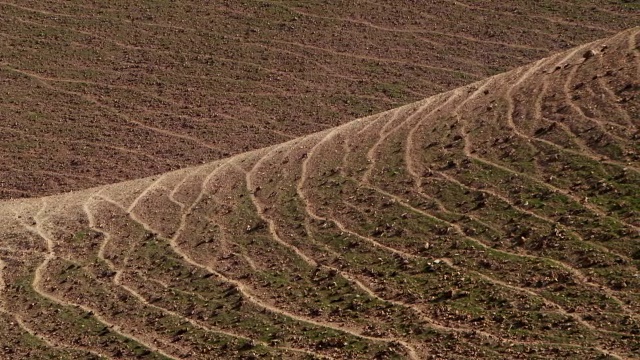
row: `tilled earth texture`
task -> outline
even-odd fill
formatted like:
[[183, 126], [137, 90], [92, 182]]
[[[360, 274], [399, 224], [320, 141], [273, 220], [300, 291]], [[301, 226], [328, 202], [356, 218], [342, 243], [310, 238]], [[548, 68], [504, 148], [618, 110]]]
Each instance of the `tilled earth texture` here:
[[[640, 354], [640, 113], [640, 28], [632, 28], [613, 36], [576, 47], [510, 71], [401, 107], [266, 148], [161, 175], [49, 197], [0, 202], [0, 359], [638, 359]], [[19, 96], [49, 108], [61, 101], [92, 112], [96, 130], [111, 123], [127, 129], [122, 138], [164, 139], [182, 151], [205, 155], [204, 136], [192, 129], [161, 128], [157, 107], [169, 100], [140, 92], [152, 77], [146, 67], [135, 82], [122, 73], [90, 72], [93, 80], [70, 80], [80, 75], [77, 68], [49, 62], [36, 69], [6, 65], [5, 75], [26, 83], [35, 96]], [[189, 55], [162, 50], [156, 32], [168, 31], [175, 12], [129, 18], [139, 32], [118, 33], [119, 20], [110, 20], [111, 32], [96, 37], [102, 21], [83, 18], [88, 9], [63, 17], [74, 9], [59, 4], [54, 14], [23, 9], [7, 5], [4, 11], [14, 11], [12, 32], [19, 26], [54, 37], [62, 31], [78, 36], [69, 49], [107, 62], [124, 48], [141, 57], [163, 56], [180, 58], [182, 69], [167, 76], [178, 80], [198, 58], [186, 39], [182, 44]], [[118, 156], [136, 166], [136, 157], [98, 146], [135, 146], [103, 141], [101, 130], [87, 138], [83, 128], [73, 128], [56, 138], [75, 137], [73, 145], [101, 153], [99, 170], [119, 177]], [[344, 24], [334, 16], [358, 18], [346, 10], [330, 17], [310, 16], [318, 10], [302, 6], [265, 4], [256, 10], [290, 15], [295, 29], [326, 21]], [[498, 54], [534, 51], [528, 47], [547, 46], [551, 30], [526, 32], [531, 26], [565, 26], [547, 11], [522, 30], [528, 46], [494, 51]], [[180, 101], [203, 101], [167, 108], [168, 113], [211, 108], [204, 84]], [[468, 17], [482, 16], [529, 13], [482, 3], [493, 11], [463, 8]], [[165, 156], [162, 146], [136, 148], [143, 163]], [[497, 27], [492, 43], [515, 42], [520, 33], [504, 34]], [[38, 27], [49, 18], [85, 26]], [[438, 39], [488, 47], [491, 43], [445, 36]], [[312, 49], [289, 44], [282, 47], [279, 57]], [[48, 133], [56, 122], [43, 116], [32, 122]], [[130, 91], [135, 102], [117, 102], [110, 92]], [[600, 13], [615, 16], [615, 9], [585, 7], [585, 14]], [[588, 19], [593, 34], [613, 24]], [[118, 49], [101, 55], [85, 47], [95, 39], [95, 48]], [[318, 86], [349, 83], [325, 79], [308, 80]], [[345, 55], [332, 69], [347, 68], [353, 58]], [[226, 17], [246, 18], [246, 11], [227, 9]], [[132, 58], [129, 66], [165, 63]], [[405, 11], [399, 4], [370, 15]], [[143, 35], [151, 52], [133, 45]], [[267, 123], [257, 116], [254, 124], [268, 133]], [[153, 124], [131, 114], [148, 112]], [[206, 36], [186, 29], [181, 37]], [[399, 35], [421, 38], [420, 32], [408, 31]], [[316, 71], [301, 70], [299, 75], [317, 76]], [[117, 10], [102, 9], [106, 19]], [[280, 46], [274, 41], [265, 56]], [[57, 74], [34, 73], [54, 68]], [[444, 23], [456, 13], [441, 16]], [[137, 108], [144, 100], [153, 106]]]
[[639, 1], [570, 0], [566, 1], [483, 0], [393, 1], [112, 1], [0, 0], [0, 198], [37, 197], [143, 177], [203, 163], [276, 144], [409, 103], [468, 84], [640, 24]]

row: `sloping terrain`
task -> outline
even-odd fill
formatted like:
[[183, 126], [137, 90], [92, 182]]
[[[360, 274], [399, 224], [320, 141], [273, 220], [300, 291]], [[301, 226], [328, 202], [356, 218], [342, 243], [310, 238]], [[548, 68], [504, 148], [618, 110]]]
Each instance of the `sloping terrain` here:
[[632, 359], [640, 355], [640, 112], [640, 54], [637, 43], [640, 27], [544, 59], [527, 66], [399, 108], [278, 145], [158, 176], [51, 197], [0, 202], [0, 357], [4, 359], [130, 359], [261, 359], [460, 359], [467, 358]]
[[257, 0], [241, 1], [116, 1], [0, 0], [0, 199], [44, 196], [158, 174], [190, 165], [197, 165], [282, 142], [390, 109], [500, 73], [577, 45], [608, 36], [640, 24], [638, 2], [581, 0], [557, 1], [489, 0], [387, 1], [379, 0], [318, 2]]

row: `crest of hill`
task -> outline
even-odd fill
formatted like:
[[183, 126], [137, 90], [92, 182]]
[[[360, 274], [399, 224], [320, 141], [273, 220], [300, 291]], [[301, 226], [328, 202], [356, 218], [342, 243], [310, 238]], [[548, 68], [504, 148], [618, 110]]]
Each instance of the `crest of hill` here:
[[0, 203], [0, 336], [8, 346], [0, 348], [2, 358], [164, 358], [175, 359], [248, 358], [411, 358], [634, 358], [640, 351], [640, 144], [639, 140], [640, 66], [637, 38], [640, 28], [633, 28], [610, 38], [593, 42], [496, 76], [412, 104], [271, 147], [163, 175], [56, 196]]

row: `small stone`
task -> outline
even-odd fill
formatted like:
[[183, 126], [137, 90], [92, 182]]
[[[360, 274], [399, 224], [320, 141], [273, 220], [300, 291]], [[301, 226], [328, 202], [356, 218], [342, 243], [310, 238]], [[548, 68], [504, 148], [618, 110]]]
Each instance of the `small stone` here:
[[596, 53], [595, 51], [590, 49], [583, 54], [583, 58], [585, 59], [589, 59], [596, 55]]

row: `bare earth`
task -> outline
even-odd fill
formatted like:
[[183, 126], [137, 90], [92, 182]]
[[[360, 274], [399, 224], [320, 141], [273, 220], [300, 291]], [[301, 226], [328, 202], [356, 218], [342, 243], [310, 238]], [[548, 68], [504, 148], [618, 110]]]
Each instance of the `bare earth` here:
[[640, 27], [568, 50], [523, 67], [398, 108], [278, 145], [158, 176], [39, 199], [0, 202], [0, 357], [4, 359], [262, 359], [532, 359], [634, 359], [640, 354], [640, 54], [637, 43]]
[[532, 2], [520, 0], [358, 1], [333, 2], [287, 1], [105, 1], [101, 2], [12, 0], [0, 2], [0, 199], [49, 195], [148, 176], [203, 163], [279, 143], [416, 101], [514, 68], [574, 46], [608, 36], [640, 24], [638, 2], [581, 0]]

